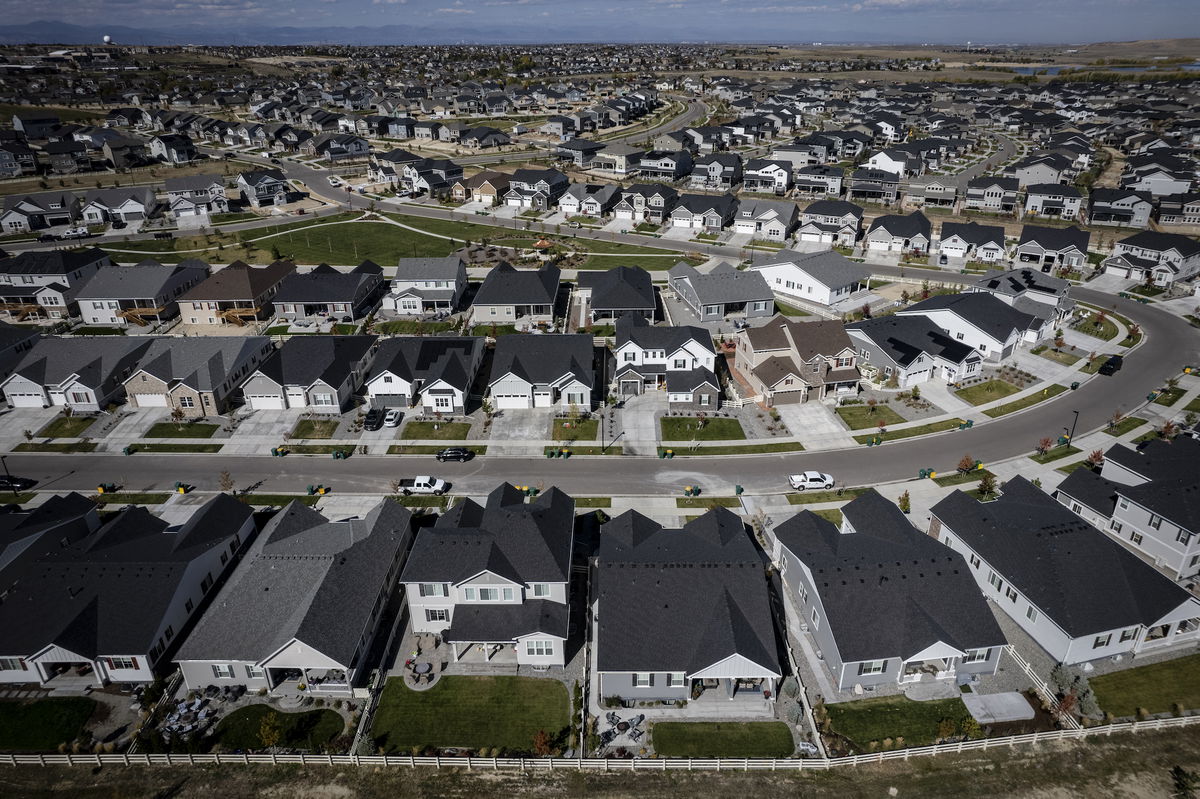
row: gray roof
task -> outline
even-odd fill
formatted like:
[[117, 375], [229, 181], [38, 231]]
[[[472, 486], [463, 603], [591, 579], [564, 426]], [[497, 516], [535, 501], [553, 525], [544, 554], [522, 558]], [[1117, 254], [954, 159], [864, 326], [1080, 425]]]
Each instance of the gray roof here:
[[283, 278], [275, 295], [272, 299], [272, 303], [307, 303], [352, 302], [360, 301], [360, 289], [381, 282], [379, 268], [370, 261], [365, 261], [349, 272], [342, 272], [323, 264], [308, 272], [291, 272]]
[[188, 191], [207, 190], [214, 184], [221, 186], [225, 186], [225, 178], [218, 174], [200, 174], [182, 177], [167, 177], [164, 182], [164, 189], [167, 193]]
[[899, 311], [899, 315], [922, 315], [926, 312], [945, 309], [953, 312], [998, 340], [1005, 340], [1013, 330], [1024, 331], [1039, 326], [1038, 321], [1033, 315], [1021, 312], [988, 293], [973, 292], [972, 293], [932, 296]]
[[573, 542], [575, 501], [554, 486], [526, 504], [524, 494], [505, 482], [491, 492], [483, 505], [467, 498], [441, 515], [433, 527], [422, 529], [418, 534], [400, 578], [403, 583], [439, 582], [456, 583], [469, 579], [486, 570], [517, 583], [568, 582]]
[[1037, 269], [1019, 268], [1006, 271], [988, 273], [974, 284], [991, 293], [1019, 296], [1028, 291], [1033, 291], [1053, 295], [1065, 294], [1070, 288], [1069, 281], [1054, 277]]
[[557, 297], [561, 272], [558, 266], [545, 265], [535, 270], [518, 270], [506, 262], [502, 262], [488, 272], [473, 301], [474, 305], [505, 305], [522, 304], [553, 305]]
[[468, 391], [475, 378], [475, 373], [471, 367], [479, 363], [480, 355], [484, 347], [484, 339], [480, 337], [405, 337], [386, 338], [380, 342], [368, 379], [389, 372], [408, 382], [418, 379], [426, 386], [436, 381], [441, 380], [463, 391]]
[[1024, 225], [1019, 240], [1018, 247], [1027, 243], [1035, 243], [1047, 250], [1057, 251], [1066, 250], [1074, 246], [1080, 253], [1087, 254], [1090, 233], [1073, 226], [1065, 228], [1045, 227], [1030, 225]]
[[663, 349], [668, 355], [689, 342], [696, 342], [705, 349], [715, 354], [712, 334], [703, 328], [696, 326], [652, 326], [648, 320], [640, 316], [629, 314], [619, 318], [615, 325], [617, 349], [630, 340], [644, 349]]
[[976, 585], [964, 557], [914, 528], [899, 508], [872, 489], [841, 508], [852, 532], [842, 533], [836, 525], [810, 511], [802, 511], [774, 528], [779, 542], [809, 568], [843, 663], [913, 656], [940, 641], [961, 650], [1003, 646], [1007, 641]]
[[295, 271], [295, 264], [289, 261], [277, 261], [269, 265], [259, 266], [252, 266], [240, 261], [236, 261], [214, 272], [206, 279], [180, 296], [182, 300], [227, 301], [241, 300], [250, 301], [261, 296], [275, 286], [286, 276]]
[[657, 301], [650, 274], [640, 267], [619, 266], [611, 269], [591, 272], [584, 271], [577, 274], [577, 280], [580, 287], [590, 287], [592, 292], [590, 306], [594, 310], [608, 311], [643, 310], [656, 310]]
[[594, 385], [595, 375], [594, 365], [595, 349], [592, 336], [585, 334], [510, 334], [497, 337], [490, 379], [492, 383], [510, 373], [536, 384], [550, 383], [570, 373], [583, 384], [589, 386]]
[[569, 604], [536, 599], [518, 603], [482, 604], [459, 604], [454, 608], [451, 626], [442, 633], [444, 641], [465, 643], [488, 642], [508, 642], [535, 633], [550, 634], [566, 640], [569, 629]]
[[162, 297], [170, 301], [177, 298], [168, 295], [179, 286], [198, 283], [208, 275], [209, 267], [205, 264], [201, 266], [177, 264], [166, 265], [149, 260], [133, 265], [110, 265], [99, 269], [78, 291], [76, 299], [153, 299]]
[[766, 261], [752, 265], [750, 270], [760, 270], [767, 267], [784, 263], [794, 264], [822, 284], [832, 289], [865, 281], [872, 274], [870, 270], [833, 250], [827, 250], [803, 253], [789, 250], [783, 250], [770, 257]]
[[982, 225], [975, 222], [963, 223], [943, 222], [940, 233], [940, 240], [944, 242], [953, 236], [957, 236], [967, 243], [977, 246], [981, 246], [991, 243], [1001, 248], [1005, 247], [1005, 235], [1003, 226]]
[[596, 588], [598, 600], [597, 666], [600, 671], [662, 671], [694, 673], [736, 654], [778, 675], [782, 669], [763, 561], [740, 518], [726, 508], [714, 508], [678, 530], [666, 528], [631, 509], [603, 527], [597, 565]]
[[240, 660], [260, 662], [293, 639], [349, 667], [368, 624], [378, 596], [392, 587], [385, 583], [389, 571], [412, 539], [412, 512], [392, 499], [384, 499], [363, 517], [334, 521], [295, 500], [269, 521], [179, 651], [176, 660]]
[[260, 365], [258, 371], [282, 386], [291, 385], [308, 386], [320, 380], [334, 387], [340, 386], [353, 369], [367, 354], [375, 344], [377, 337], [369, 335], [341, 336], [308, 335], [291, 337], [282, 344], [279, 349]]
[[38, 341], [12, 371], [42, 386], [58, 384], [76, 374], [84, 385], [96, 388], [125, 371], [134, 367], [152, 343], [152, 338], [112, 337], [67, 338], [47, 337]]
[[167, 383], [169, 388], [179, 383], [200, 391], [214, 391], [221, 395], [229, 391], [220, 387], [229, 380], [233, 371], [270, 345], [270, 338], [263, 336], [232, 336], [228, 337], [175, 337], [155, 339], [142, 357], [139, 368]]
[[973, 348], [948, 336], [944, 331], [926, 317], [889, 315], [847, 324], [845, 329], [860, 331], [884, 351], [898, 365], [906, 367], [915, 361], [918, 355], [924, 353], [958, 364], [963, 362], [974, 352]]
[[451, 255], [443, 258], [400, 258], [395, 273], [395, 281], [425, 280], [455, 281], [464, 264], [461, 258], [455, 255]]
[[686, 262], [679, 262], [669, 270], [668, 275], [672, 284], [682, 280], [689, 283], [701, 304], [718, 304], [744, 302], [759, 300], [773, 300], [773, 293], [760, 272], [754, 270], [740, 271], [727, 262], [719, 263], [707, 273], [701, 272]]
[[999, 499], [983, 504], [958, 490], [935, 505], [931, 511], [944, 527], [972, 548], [1069, 635], [1077, 637], [1135, 625], [1150, 625], [1192, 598], [1189, 592], [1018, 475], [1007, 482]]
[[875, 218], [871, 223], [868, 233], [881, 228], [894, 237], [913, 238], [919, 235], [924, 236], [927, 240], [931, 238], [932, 232], [930, 220], [923, 214], [917, 210], [907, 215], [886, 215]]
[[91, 264], [107, 259], [109, 255], [96, 247], [80, 251], [65, 250], [29, 251], [0, 259], [0, 274], [45, 274], [65, 275]]

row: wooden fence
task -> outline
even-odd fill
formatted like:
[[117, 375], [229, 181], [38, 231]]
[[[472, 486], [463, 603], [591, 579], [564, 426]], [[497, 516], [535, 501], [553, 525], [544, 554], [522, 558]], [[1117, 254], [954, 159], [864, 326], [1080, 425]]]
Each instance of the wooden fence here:
[[289, 765], [462, 768], [469, 770], [507, 770], [525, 772], [579, 771], [751, 771], [787, 771], [826, 770], [943, 754], [978, 751], [1100, 736], [1180, 728], [1200, 724], [1200, 716], [1186, 716], [1136, 722], [1126, 722], [1080, 729], [1066, 729], [987, 739], [988, 738], [835, 758], [644, 758], [625, 759], [565, 758], [428, 757], [400, 755], [240, 754], [219, 753], [195, 754], [0, 754], [0, 765], [77, 766], [95, 767], [107, 765], [145, 766], [232, 765]]

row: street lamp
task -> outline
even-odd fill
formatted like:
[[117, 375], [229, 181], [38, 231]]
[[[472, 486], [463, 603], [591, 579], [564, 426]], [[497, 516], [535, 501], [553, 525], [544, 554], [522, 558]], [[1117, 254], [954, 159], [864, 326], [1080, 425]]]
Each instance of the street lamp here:
[[[1074, 418], [1068, 434], [1067, 446], [1069, 447], [1073, 445], [1075, 429], [1078, 422], [1080, 412], [1077, 410], [1073, 410]], [[1065, 431], [1068, 428], [1064, 428]]]
[[7, 455], [0, 455], [0, 462], [3, 466], [4, 472], [14, 496], [15, 497], [19, 496], [18, 492], [9, 472], [6, 461]]

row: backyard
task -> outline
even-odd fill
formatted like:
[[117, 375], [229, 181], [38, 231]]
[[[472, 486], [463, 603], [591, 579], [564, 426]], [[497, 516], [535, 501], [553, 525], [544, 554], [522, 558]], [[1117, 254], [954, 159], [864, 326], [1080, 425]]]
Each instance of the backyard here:
[[774, 758], [791, 756], [795, 746], [790, 732], [783, 722], [656, 722], [651, 725], [650, 731], [655, 753], [668, 757], [759, 757]]
[[696, 417], [665, 417], [660, 420], [662, 441], [690, 441], [741, 440], [747, 438], [739, 421], [735, 419], [700, 419]]
[[1187, 710], [1200, 709], [1200, 654], [1129, 669], [1091, 678], [1089, 682], [1102, 709], [1118, 718], [1135, 716], [1140, 708], [1151, 714], [1172, 712], [1176, 704]]
[[318, 751], [344, 731], [346, 723], [340, 714], [332, 710], [324, 709], [298, 713], [282, 713], [266, 704], [256, 704], [238, 710], [221, 720], [217, 725], [214, 744], [226, 750], [250, 750], [266, 748], [261, 735], [264, 720], [269, 716], [273, 716], [278, 724], [278, 736], [277, 746]]
[[848, 739], [856, 750], [866, 751], [891, 739], [897, 748], [931, 745], [940, 737], [939, 727], [946, 727], [942, 732], [945, 736], [961, 734], [964, 729], [970, 729], [973, 721], [960, 698], [915, 702], [903, 696], [876, 697], [824, 706], [833, 732]]
[[78, 736], [96, 709], [97, 701], [82, 697], [42, 698], [33, 702], [0, 701], [0, 751], [53, 751], [62, 743], [70, 743]]
[[412, 691], [401, 678], [390, 678], [381, 696], [371, 732], [377, 747], [383, 751], [408, 753], [415, 748], [433, 747], [496, 748], [517, 752], [532, 751], [534, 737], [543, 730], [553, 739], [564, 739], [569, 722], [569, 703], [567, 689], [559, 680], [509, 676], [442, 676], [436, 684], [424, 691]]

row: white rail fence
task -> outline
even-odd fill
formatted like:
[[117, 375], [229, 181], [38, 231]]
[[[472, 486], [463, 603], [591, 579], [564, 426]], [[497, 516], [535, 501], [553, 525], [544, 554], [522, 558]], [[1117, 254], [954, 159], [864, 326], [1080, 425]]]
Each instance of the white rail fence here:
[[0, 765], [81, 766], [125, 765], [130, 766], [261, 765], [299, 764], [303, 765], [462, 768], [469, 770], [564, 771], [668, 771], [672, 770], [745, 771], [785, 771], [826, 770], [943, 754], [969, 752], [1125, 733], [1171, 729], [1200, 724], [1200, 715], [1136, 721], [1079, 729], [1066, 729], [989, 739], [982, 739], [835, 758], [780, 759], [762, 758], [653, 758], [647, 759], [428, 757], [395, 755], [249, 754], [0, 754]]

